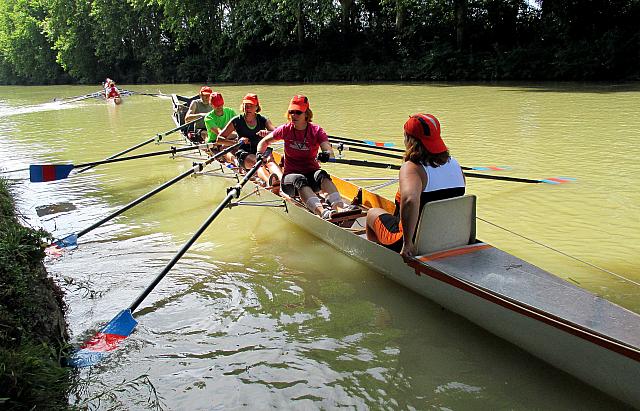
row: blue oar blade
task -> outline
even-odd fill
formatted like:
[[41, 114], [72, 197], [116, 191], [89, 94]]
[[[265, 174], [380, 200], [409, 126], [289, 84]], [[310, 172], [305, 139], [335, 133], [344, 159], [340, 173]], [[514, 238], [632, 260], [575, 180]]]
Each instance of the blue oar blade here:
[[61, 239], [56, 241], [54, 244], [55, 244], [61, 248], [73, 248], [77, 247], [77, 238], [78, 240], [77, 234], [74, 233], [67, 236]]
[[370, 145], [378, 147], [393, 147], [395, 143], [380, 142], [369, 140], [363, 140], [364, 143]]
[[124, 309], [117, 315], [91, 339], [83, 344], [79, 350], [74, 353], [68, 361], [69, 365], [78, 368], [92, 366], [98, 363], [112, 351], [116, 349], [121, 341], [127, 338], [133, 331], [138, 323], [133, 317], [130, 309]]
[[71, 164], [63, 164], [61, 165], [30, 165], [29, 169], [30, 173], [30, 182], [45, 182], [58, 180], [67, 178], [71, 171], [75, 166]]
[[572, 181], [576, 181], [576, 178], [568, 177], [550, 177], [552, 178], [542, 179], [540, 180], [541, 182], [549, 184], [560, 184], [567, 183]]

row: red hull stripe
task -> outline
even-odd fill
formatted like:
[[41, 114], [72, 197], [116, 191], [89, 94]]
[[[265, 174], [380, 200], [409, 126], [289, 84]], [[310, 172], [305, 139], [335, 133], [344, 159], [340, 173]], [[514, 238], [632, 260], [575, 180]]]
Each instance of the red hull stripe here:
[[481, 244], [467, 246], [467, 247], [439, 252], [423, 256], [415, 257], [419, 260], [425, 262], [443, 258], [461, 255], [471, 253], [492, 247], [491, 245], [483, 243], [479, 243]]

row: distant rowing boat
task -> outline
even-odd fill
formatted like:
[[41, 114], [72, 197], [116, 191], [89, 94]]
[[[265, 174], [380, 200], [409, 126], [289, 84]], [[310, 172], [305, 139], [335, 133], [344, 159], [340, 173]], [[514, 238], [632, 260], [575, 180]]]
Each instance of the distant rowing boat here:
[[[256, 183], [248, 194], [260, 192], [263, 204], [276, 201], [287, 205], [276, 210], [291, 222], [398, 283], [422, 295], [594, 387], [635, 407], [640, 408], [640, 390], [637, 385], [640, 374], [640, 315], [614, 304], [506, 252], [475, 239], [476, 196], [465, 196], [426, 204], [418, 225], [416, 241], [418, 257], [405, 262], [399, 254], [366, 239], [364, 233], [366, 209], [379, 206], [393, 213], [394, 202], [332, 175], [332, 179], [344, 198], [360, 205], [361, 213], [345, 215], [326, 221], [311, 213], [296, 199], [274, 194]], [[187, 98], [173, 96], [175, 125], [181, 125], [180, 107]]]

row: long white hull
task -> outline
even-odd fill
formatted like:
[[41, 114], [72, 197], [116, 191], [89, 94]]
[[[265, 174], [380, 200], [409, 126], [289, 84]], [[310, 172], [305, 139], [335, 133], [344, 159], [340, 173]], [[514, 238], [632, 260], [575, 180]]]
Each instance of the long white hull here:
[[[396, 282], [418, 293], [541, 359], [616, 398], [640, 409], [640, 315], [632, 312], [594, 295], [514, 256], [484, 243], [480, 243], [419, 257], [407, 264], [397, 253], [372, 242], [350, 230], [321, 219], [292, 199], [287, 198], [287, 207], [274, 210], [298, 226]], [[392, 202], [375, 194], [361, 190], [363, 208], [380, 207], [390, 210]], [[360, 190], [357, 186], [332, 176], [344, 199], [351, 199]], [[270, 200], [283, 198], [263, 189]], [[178, 100], [174, 97], [174, 110]]]
[[[288, 208], [275, 210], [298, 226], [330, 244], [340, 251], [364, 263], [376, 271], [471, 321], [481, 327], [529, 352], [533, 355], [624, 402], [640, 408], [640, 316], [594, 295], [507, 253], [483, 243], [472, 245], [456, 254], [443, 256], [432, 261], [416, 262], [417, 267], [410, 266], [396, 253], [338, 226], [323, 220], [288, 199]], [[513, 296], [506, 292], [521, 288], [520, 295]]]

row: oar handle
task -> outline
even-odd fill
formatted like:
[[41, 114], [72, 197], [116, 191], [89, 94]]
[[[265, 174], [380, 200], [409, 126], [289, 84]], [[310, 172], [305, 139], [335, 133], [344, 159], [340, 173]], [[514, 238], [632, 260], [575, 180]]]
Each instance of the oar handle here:
[[258, 170], [261, 167], [264, 160], [268, 155], [258, 157], [256, 164], [251, 168], [240, 182], [235, 186], [228, 189], [227, 195], [189, 240], [185, 243], [171, 260], [156, 277], [153, 281], [128, 308], [133, 313], [141, 303], [188, 250], [215, 219], [227, 206], [233, 199], [238, 197], [242, 188]]

